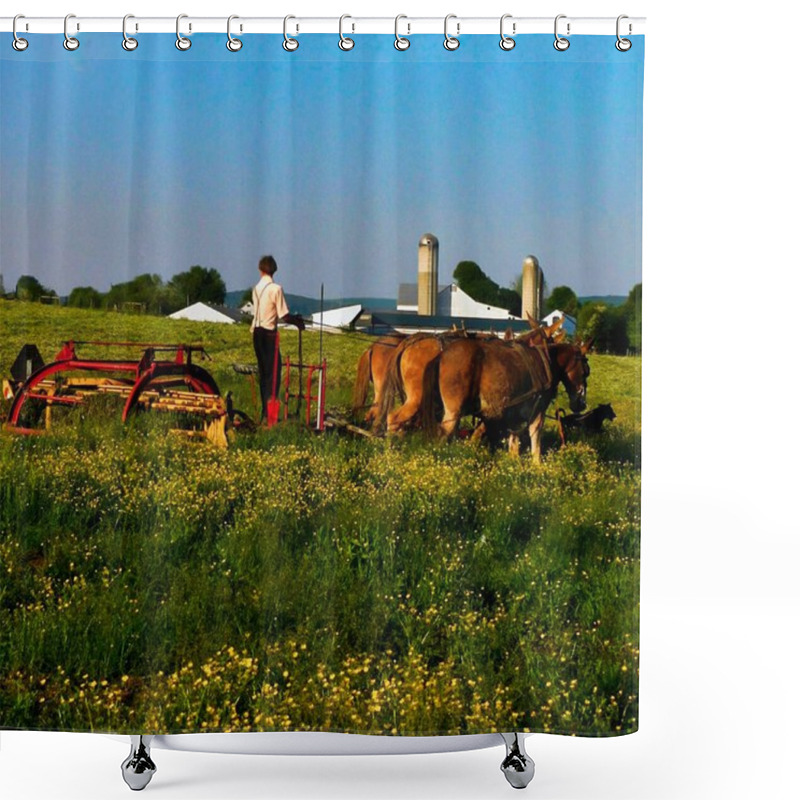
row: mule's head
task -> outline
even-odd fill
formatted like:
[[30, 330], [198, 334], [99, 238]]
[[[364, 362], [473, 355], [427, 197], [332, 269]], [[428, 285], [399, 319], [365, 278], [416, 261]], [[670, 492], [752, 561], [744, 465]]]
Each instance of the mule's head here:
[[570, 410], [574, 413], [579, 413], [585, 410], [587, 405], [586, 397], [587, 389], [587, 383], [590, 372], [588, 360], [586, 354], [591, 346], [591, 342], [584, 345], [563, 344], [555, 346], [555, 360], [559, 373], [559, 379], [566, 389], [569, 399]]

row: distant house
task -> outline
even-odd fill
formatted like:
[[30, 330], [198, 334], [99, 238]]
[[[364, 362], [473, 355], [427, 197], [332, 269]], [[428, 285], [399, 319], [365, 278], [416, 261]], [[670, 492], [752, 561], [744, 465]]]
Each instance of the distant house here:
[[228, 324], [243, 321], [246, 316], [242, 311], [222, 306], [214, 305], [201, 302], [197, 302], [168, 316], [172, 319], [185, 319], [194, 321], [224, 323]]
[[577, 328], [577, 323], [575, 318], [565, 314], [563, 311], [556, 309], [546, 316], [542, 321], [543, 325], [549, 326], [563, 317], [564, 321], [562, 328], [569, 336], [575, 336]]

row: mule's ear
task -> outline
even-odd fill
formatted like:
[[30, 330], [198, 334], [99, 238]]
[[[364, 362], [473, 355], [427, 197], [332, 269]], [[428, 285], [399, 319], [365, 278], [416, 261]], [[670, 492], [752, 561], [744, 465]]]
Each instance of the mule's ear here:
[[566, 331], [560, 331], [552, 337], [553, 342], [557, 344], [562, 343], [566, 338]]
[[530, 313], [526, 311], [526, 316], [529, 323], [530, 328], [534, 330], [540, 329], [540, 325], [533, 317]]
[[584, 354], [588, 353], [592, 346], [594, 341], [594, 337], [591, 337], [588, 341], [580, 345], [581, 352]]
[[551, 325], [546, 328], [546, 332], [548, 336], [551, 336], [558, 332], [561, 327], [564, 323], [565, 317], [561, 316], [554, 321], [552, 325]]
[[510, 341], [514, 339], [514, 333], [511, 327], [508, 327], [505, 331], [503, 338], [506, 341]]

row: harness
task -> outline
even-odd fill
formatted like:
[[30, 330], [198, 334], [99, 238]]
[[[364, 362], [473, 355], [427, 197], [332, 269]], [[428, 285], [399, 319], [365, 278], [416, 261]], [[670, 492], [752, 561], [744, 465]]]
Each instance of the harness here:
[[[516, 433], [528, 426], [532, 420], [546, 409], [552, 399], [548, 395], [553, 383], [553, 375], [548, 352], [546, 346], [537, 345], [532, 348], [513, 341], [512, 346], [520, 355], [528, 371], [532, 388], [525, 392], [510, 399], [506, 404], [506, 409], [521, 405], [531, 399], [535, 398], [532, 410], [527, 416], [527, 422], [522, 425]], [[536, 352], [545, 373], [546, 379], [544, 387], [537, 387], [538, 382], [533, 360], [530, 354], [532, 350]]]

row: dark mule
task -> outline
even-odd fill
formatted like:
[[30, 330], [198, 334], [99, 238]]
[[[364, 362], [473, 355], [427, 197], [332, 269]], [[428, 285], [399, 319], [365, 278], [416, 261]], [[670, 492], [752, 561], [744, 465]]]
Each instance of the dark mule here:
[[361, 410], [367, 407], [367, 398], [370, 381], [374, 387], [373, 400], [365, 415], [365, 422], [371, 423], [375, 420], [380, 404], [387, 369], [393, 358], [398, 345], [408, 337], [404, 334], [396, 333], [381, 337], [366, 350], [359, 359], [354, 390], [352, 409], [354, 416], [359, 414]]
[[[481, 419], [492, 447], [497, 447], [502, 438], [508, 434], [510, 450], [518, 449], [520, 437], [530, 438], [531, 453], [539, 461], [541, 452], [541, 435], [545, 411], [554, 398], [559, 384], [563, 384], [567, 392], [571, 411], [582, 412], [586, 406], [586, 385], [589, 369], [586, 353], [589, 347], [570, 344], [539, 344], [536, 330], [513, 342], [469, 340], [454, 341], [429, 365], [424, 378], [422, 409], [423, 425], [430, 431], [438, 430], [443, 436], [452, 437], [463, 415], [472, 414]], [[437, 405], [442, 406], [442, 420], [437, 423]]]

